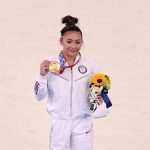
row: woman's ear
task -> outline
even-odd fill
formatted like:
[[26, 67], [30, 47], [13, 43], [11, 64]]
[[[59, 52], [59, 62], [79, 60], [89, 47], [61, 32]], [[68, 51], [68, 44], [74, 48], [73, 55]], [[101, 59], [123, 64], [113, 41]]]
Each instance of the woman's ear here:
[[61, 36], [60, 41], [60, 45], [63, 45], [63, 38]]

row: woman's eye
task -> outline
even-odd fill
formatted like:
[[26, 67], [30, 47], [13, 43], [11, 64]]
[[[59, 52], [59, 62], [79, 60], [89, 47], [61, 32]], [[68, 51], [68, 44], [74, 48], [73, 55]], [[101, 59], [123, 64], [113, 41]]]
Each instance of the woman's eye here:
[[[68, 44], [74, 43], [71, 41], [67, 41]], [[75, 42], [75, 44], [80, 44], [82, 42]]]
[[80, 42], [76, 42], [76, 44], [80, 44]]

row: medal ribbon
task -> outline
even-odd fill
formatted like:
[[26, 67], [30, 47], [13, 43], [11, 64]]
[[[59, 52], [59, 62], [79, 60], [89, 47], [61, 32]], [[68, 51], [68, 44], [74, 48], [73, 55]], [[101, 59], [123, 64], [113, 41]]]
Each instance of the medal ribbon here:
[[60, 67], [61, 67], [60, 70], [60, 74], [62, 74], [64, 72], [65, 68], [71, 68], [77, 64], [80, 60], [81, 59], [81, 55], [79, 51], [78, 55], [79, 53], [79, 58], [78, 59], [74, 64], [69, 66], [65, 66], [65, 59], [63, 55], [62, 50], [59, 55]]

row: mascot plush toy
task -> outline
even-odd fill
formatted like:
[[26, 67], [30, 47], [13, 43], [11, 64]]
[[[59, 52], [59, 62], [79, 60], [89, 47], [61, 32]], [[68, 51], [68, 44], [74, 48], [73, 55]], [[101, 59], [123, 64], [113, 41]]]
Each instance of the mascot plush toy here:
[[94, 112], [101, 103], [99, 102], [98, 97], [101, 96], [102, 96], [103, 99], [106, 104], [107, 109], [108, 108], [112, 106], [112, 104], [107, 94], [108, 94], [108, 89], [109, 91], [111, 82], [109, 76], [101, 74], [96, 74], [92, 76], [89, 82], [89, 89], [88, 94], [90, 102], [90, 110]]

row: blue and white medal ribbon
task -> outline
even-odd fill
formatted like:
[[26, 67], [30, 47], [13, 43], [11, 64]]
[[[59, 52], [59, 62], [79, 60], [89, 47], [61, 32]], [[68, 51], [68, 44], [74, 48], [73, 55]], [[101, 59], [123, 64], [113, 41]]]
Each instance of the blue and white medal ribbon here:
[[79, 58], [73, 65], [69, 66], [65, 66], [65, 59], [63, 55], [63, 54], [62, 50], [59, 55], [60, 67], [59, 75], [60, 74], [62, 74], [64, 72], [65, 68], [71, 68], [77, 64], [80, 60], [81, 59], [81, 55], [79, 51], [78, 55], [79, 53]]

